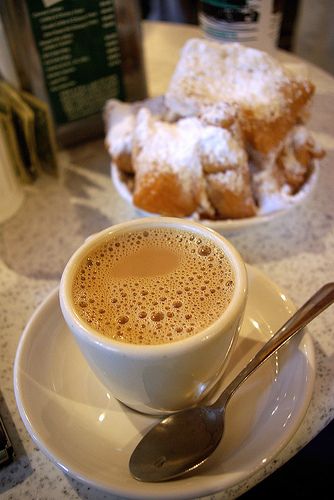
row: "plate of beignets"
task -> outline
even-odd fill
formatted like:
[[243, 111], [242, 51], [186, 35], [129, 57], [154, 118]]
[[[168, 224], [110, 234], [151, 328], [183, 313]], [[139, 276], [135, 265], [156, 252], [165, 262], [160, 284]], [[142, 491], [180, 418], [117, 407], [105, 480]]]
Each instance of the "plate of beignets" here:
[[314, 86], [307, 79], [293, 75], [273, 58], [264, 52], [244, 47], [239, 44], [221, 44], [201, 39], [191, 39], [185, 45], [165, 95], [135, 103], [123, 103], [114, 99], [107, 102], [105, 109], [106, 145], [111, 157], [113, 182], [120, 195], [144, 214], [195, 218], [216, 229], [221, 229], [263, 223], [301, 203], [313, 189], [318, 175], [318, 159], [324, 155], [305, 126], [308, 105], [314, 92]]

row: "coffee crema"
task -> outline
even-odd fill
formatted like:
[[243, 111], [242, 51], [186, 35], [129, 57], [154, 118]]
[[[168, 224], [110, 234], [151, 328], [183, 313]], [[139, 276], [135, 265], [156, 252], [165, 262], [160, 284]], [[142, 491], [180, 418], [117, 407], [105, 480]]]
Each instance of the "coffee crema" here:
[[234, 275], [229, 261], [223, 251], [210, 240], [185, 230], [166, 228], [143, 229], [123, 234], [107, 236], [105, 241], [90, 251], [78, 267], [74, 278], [73, 289], [73, 300], [76, 313], [101, 335], [123, 342], [135, 344], [162, 344], [180, 340], [200, 332], [218, 319], [231, 301], [234, 289]]

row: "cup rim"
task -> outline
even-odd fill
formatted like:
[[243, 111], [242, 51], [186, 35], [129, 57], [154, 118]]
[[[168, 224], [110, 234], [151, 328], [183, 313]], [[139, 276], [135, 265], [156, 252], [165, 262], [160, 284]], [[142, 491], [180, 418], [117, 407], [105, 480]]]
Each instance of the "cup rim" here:
[[[66, 265], [61, 278], [59, 290], [59, 296], [61, 309], [66, 322], [74, 327], [75, 331], [71, 329], [77, 338], [99, 345], [105, 349], [112, 351], [121, 351], [125, 354], [131, 355], [135, 354], [138, 357], [158, 356], [168, 354], [177, 354], [208, 341], [220, 332], [219, 326], [223, 324], [224, 329], [228, 329], [242, 313], [247, 295], [247, 274], [244, 262], [236, 248], [223, 236], [212, 229], [194, 221], [170, 217], [162, 217], [146, 217], [116, 224], [90, 236], [85, 241], [72, 255]], [[235, 288], [230, 302], [219, 318], [202, 331], [188, 337], [168, 343], [154, 344], [133, 344], [106, 337], [101, 334], [84, 322], [74, 310], [70, 292], [72, 279], [76, 269], [77, 265], [88, 251], [98, 245], [106, 236], [126, 231], [150, 228], [154, 224], [163, 227], [179, 228], [185, 230], [191, 230], [208, 237], [215, 242], [221, 244], [232, 266], [235, 278]]]

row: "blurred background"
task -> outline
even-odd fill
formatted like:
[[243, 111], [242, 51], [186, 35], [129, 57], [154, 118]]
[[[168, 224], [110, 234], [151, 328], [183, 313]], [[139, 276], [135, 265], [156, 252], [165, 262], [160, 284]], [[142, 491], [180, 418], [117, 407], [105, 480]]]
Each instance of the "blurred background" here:
[[[278, 40], [278, 47], [296, 54], [310, 62], [315, 64], [330, 73], [334, 75], [334, 32], [332, 28], [334, 20], [334, 2], [329, 0], [280, 0], [275, 0], [275, 8], [281, 10], [282, 17]], [[200, 2], [196, 0], [141, 0], [142, 19], [198, 24], [198, 13]], [[248, 5], [259, 4], [258, 1], [237, 0], [229, 3]]]
[[[140, 20], [169, 22], [200, 26], [204, 35], [223, 41], [239, 41], [273, 54], [276, 47], [292, 53], [334, 75], [334, 31], [332, 27], [334, 19], [334, 2], [330, 0], [231, 0], [132, 0], [128, 2], [105, 0], [100, 2], [49, 0], [0, 0], [0, 76], [18, 89], [24, 89], [48, 104], [56, 127], [57, 140], [64, 146], [103, 134], [104, 127], [101, 118], [101, 108], [108, 98], [114, 97], [131, 101], [143, 99], [147, 93], [141, 35]], [[66, 46], [53, 53], [48, 36], [57, 46], [54, 28], [58, 26], [55, 15], [57, 8], [63, 16], [72, 15], [75, 23], [80, 22], [73, 9], [80, 6], [87, 10], [86, 14], [94, 17], [95, 27], [87, 27], [86, 37], [79, 29], [70, 34], [74, 41], [64, 42]], [[89, 92], [90, 98], [76, 101], [74, 96], [84, 92]], [[53, 22], [46, 25], [43, 20], [46, 14], [51, 15]], [[99, 5], [103, 5], [103, 13], [99, 15]]]

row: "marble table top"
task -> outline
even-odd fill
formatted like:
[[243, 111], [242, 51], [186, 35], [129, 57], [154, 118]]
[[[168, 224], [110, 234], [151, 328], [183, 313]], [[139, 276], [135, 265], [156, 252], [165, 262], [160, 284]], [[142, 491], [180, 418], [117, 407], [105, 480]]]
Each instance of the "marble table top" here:
[[[54, 499], [58, 498], [98, 500], [104, 498], [115, 498], [82, 482], [70, 478], [47, 459], [30, 438], [19, 416], [13, 392], [13, 365], [17, 346], [23, 329], [35, 309], [58, 284], [64, 265], [77, 246], [90, 234], [111, 225], [136, 216], [136, 212], [120, 198], [110, 180], [109, 158], [100, 139], [60, 152], [61, 173], [58, 180], [43, 176], [25, 190], [25, 200], [18, 212], [0, 226], [0, 401], [1, 413], [13, 442], [17, 454], [15, 462], [0, 471], [0, 498]], [[288, 216], [264, 225], [242, 229], [229, 236], [246, 261], [262, 270], [288, 294], [298, 307], [324, 282], [334, 281], [334, 127], [334, 78], [314, 66], [304, 63], [304, 68], [317, 87], [309, 123], [309, 127], [328, 153], [321, 163], [320, 177], [314, 193], [307, 205], [294, 209]], [[217, 493], [213, 498], [235, 498], [268, 475], [294, 455], [324, 428], [334, 418], [334, 308], [327, 310], [310, 325], [308, 330], [314, 342], [316, 361], [316, 376], [313, 396], [304, 420], [293, 438], [274, 460], [245, 482], [222, 493]], [[160, 23], [144, 23], [144, 46], [150, 95], [158, 95], [164, 92], [178, 56], [179, 49], [187, 38], [198, 35], [198, 28]], [[277, 56], [284, 62], [300, 65], [300, 60], [280, 51]]]

